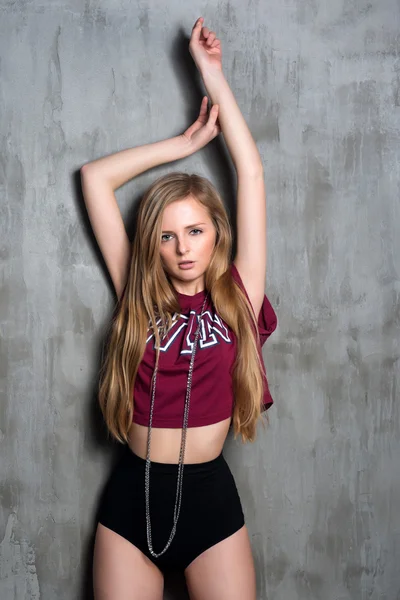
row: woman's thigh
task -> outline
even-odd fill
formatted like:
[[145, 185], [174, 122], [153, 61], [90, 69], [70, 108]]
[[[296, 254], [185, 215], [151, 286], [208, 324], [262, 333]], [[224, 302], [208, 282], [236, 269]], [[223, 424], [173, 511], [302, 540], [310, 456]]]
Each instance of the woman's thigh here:
[[241, 529], [208, 549], [198, 556], [185, 570], [185, 576], [191, 600], [256, 600], [256, 580], [254, 564], [247, 527], [244, 525]]
[[126, 539], [110, 529], [99, 523], [97, 527], [95, 542], [93, 562], [93, 579], [95, 600], [163, 600], [164, 579], [163, 575], [156, 565], [137, 548]]

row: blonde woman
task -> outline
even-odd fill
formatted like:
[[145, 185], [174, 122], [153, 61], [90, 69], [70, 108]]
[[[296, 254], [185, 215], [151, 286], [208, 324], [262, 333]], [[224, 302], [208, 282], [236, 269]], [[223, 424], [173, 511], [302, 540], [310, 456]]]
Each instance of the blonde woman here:
[[[243, 442], [254, 442], [257, 423], [272, 403], [260, 348], [277, 326], [276, 315], [265, 293], [266, 259], [266, 204], [261, 157], [222, 71], [220, 39], [198, 19], [193, 27], [189, 48], [213, 105], [208, 113], [207, 97], [203, 98], [198, 119], [181, 136], [125, 150], [84, 165], [81, 170], [83, 192], [92, 227], [114, 284], [118, 300], [101, 371], [98, 399], [110, 434], [125, 445], [124, 454], [109, 478], [100, 508], [95, 543], [93, 572], [95, 600], [162, 600], [164, 574], [169, 570], [183, 570], [192, 600], [255, 600], [256, 579], [249, 537], [236, 484], [222, 452], [230, 426]], [[114, 195], [116, 189], [144, 170], [194, 154], [222, 131], [237, 172], [237, 254], [231, 262], [232, 234], [226, 210], [217, 189], [204, 177], [173, 171], [154, 182], [141, 199], [133, 244], [128, 239]]]

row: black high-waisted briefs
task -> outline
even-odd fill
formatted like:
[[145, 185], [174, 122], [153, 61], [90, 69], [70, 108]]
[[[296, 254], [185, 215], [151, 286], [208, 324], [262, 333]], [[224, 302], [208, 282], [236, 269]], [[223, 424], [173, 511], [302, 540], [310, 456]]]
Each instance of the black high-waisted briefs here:
[[[176, 532], [170, 546], [164, 554], [157, 558], [152, 557], [148, 549], [146, 527], [145, 496], [145, 460], [135, 454], [126, 446], [123, 456], [114, 469], [107, 483], [99, 511], [98, 521], [125, 538], [138, 548], [163, 571], [170, 570], [183, 570], [201, 553], [239, 530], [245, 523], [240, 499], [233, 475], [222, 454], [210, 461], [196, 464], [185, 464], [183, 472], [183, 487], [181, 508]], [[150, 511], [153, 552], [158, 553], [163, 550], [169, 538], [172, 527], [176, 494], [178, 465], [151, 461], [150, 471]]]

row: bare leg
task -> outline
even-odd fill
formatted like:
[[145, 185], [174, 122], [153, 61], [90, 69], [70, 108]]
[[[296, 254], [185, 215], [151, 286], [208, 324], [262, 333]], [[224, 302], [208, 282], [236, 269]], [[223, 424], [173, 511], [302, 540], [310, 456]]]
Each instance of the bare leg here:
[[96, 600], [163, 600], [164, 577], [157, 566], [136, 547], [123, 537], [99, 523], [97, 528], [95, 541], [93, 567], [94, 596]]
[[256, 600], [256, 581], [254, 565], [250, 542], [246, 525], [232, 535], [208, 549], [191, 562], [184, 572], [191, 600]]

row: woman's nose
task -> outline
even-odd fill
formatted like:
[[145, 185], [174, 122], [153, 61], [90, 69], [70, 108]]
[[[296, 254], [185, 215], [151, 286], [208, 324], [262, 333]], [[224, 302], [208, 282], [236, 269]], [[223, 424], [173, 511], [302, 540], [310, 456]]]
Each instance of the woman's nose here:
[[188, 245], [186, 241], [185, 243], [185, 240], [179, 240], [178, 238], [177, 243], [177, 252], [180, 254], [184, 254], [186, 253], [188, 249]]

